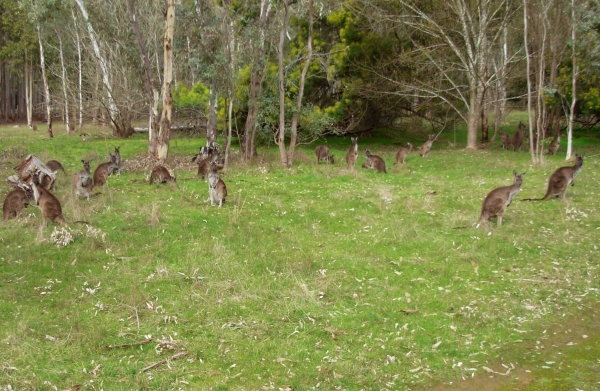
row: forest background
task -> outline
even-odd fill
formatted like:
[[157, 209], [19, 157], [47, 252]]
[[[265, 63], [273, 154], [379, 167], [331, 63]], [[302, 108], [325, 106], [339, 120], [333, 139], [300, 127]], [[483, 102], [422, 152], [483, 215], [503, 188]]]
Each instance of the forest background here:
[[[596, 1], [513, 1], [509, 0], [395, 1], [373, 0], [328, 1], [308, 0], [202, 0], [166, 1], [4, 0], [0, 2], [2, 40], [0, 44], [0, 117], [6, 122], [26, 120], [31, 128], [41, 120], [51, 132], [54, 118], [63, 122], [67, 132], [76, 131], [85, 122], [108, 125], [116, 137], [129, 137], [140, 122], [149, 134], [149, 153], [164, 160], [167, 156], [171, 128], [206, 134], [206, 144], [215, 141], [219, 131], [226, 137], [228, 153], [231, 136], [238, 138], [244, 159], [255, 155], [257, 145], [278, 144], [282, 166], [292, 166], [296, 146], [326, 135], [353, 133], [368, 137], [374, 129], [385, 128], [396, 134], [409, 131], [436, 133], [464, 123], [467, 127], [466, 149], [474, 149], [496, 138], [511, 108], [527, 108], [530, 138], [537, 141], [567, 130], [567, 159], [571, 154], [572, 129], [590, 129], [600, 120], [600, 39], [600, 12]], [[541, 143], [531, 143], [532, 162], [541, 161]], [[496, 114], [491, 125], [487, 119], [490, 111]]]

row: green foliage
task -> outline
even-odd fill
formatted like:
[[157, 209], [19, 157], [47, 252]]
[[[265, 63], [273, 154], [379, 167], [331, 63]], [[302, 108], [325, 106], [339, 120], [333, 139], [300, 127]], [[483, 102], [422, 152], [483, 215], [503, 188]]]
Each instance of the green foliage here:
[[29, 12], [18, 2], [11, 0], [0, 0], [0, 30], [5, 38], [0, 46], [0, 58], [3, 61], [8, 61], [11, 66], [17, 70], [25, 59], [26, 52], [31, 58], [36, 55], [37, 39], [35, 29], [29, 17]]
[[198, 110], [206, 110], [208, 107], [210, 95], [210, 89], [202, 83], [198, 82], [189, 89], [184, 83], [180, 82], [173, 91], [173, 107], [178, 109], [183, 108]]

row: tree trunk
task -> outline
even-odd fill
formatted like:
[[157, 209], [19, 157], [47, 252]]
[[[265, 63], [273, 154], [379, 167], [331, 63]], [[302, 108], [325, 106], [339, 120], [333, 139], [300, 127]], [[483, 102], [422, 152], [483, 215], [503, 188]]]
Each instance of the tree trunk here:
[[158, 137], [157, 153], [157, 157], [162, 163], [166, 160], [168, 156], [169, 143], [170, 139], [170, 131], [172, 108], [173, 98], [172, 93], [173, 71], [173, 45], [175, 18], [175, 0], [166, 0], [165, 26], [164, 45], [164, 60], [163, 97], [163, 106]]
[[33, 120], [32, 116], [33, 112], [33, 66], [31, 62], [28, 57], [28, 52], [26, 52], [25, 59], [25, 95], [26, 113], [27, 123], [28, 127], [33, 128]]
[[306, 62], [301, 73], [297, 99], [296, 104], [296, 110], [293, 115], [292, 118], [290, 134], [290, 143], [288, 153], [288, 164], [290, 167], [293, 163], [293, 159], [297, 143], [298, 135], [297, 131], [302, 103], [306, 79], [312, 58], [313, 52], [312, 42], [314, 17], [313, 14], [313, 0], [309, 0], [309, 32], [307, 42], [307, 51]]
[[40, 62], [42, 73], [42, 78], [44, 87], [44, 91], [46, 108], [47, 122], [47, 126], [48, 136], [53, 139], [52, 121], [51, 100], [48, 82], [46, 74], [46, 70], [44, 53], [41, 36], [41, 31], [40, 26], [38, 21], [36, 19], [36, 27], [38, 39], [40, 56]]
[[470, 91], [470, 102], [468, 111], [467, 132], [467, 144], [466, 148], [469, 150], [477, 149], [478, 120], [480, 113], [481, 92], [480, 91], [479, 82], [475, 78], [471, 78], [470, 83], [471, 86]]
[[59, 33], [55, 30], [59, 43], [59, 56], [61, 68], [61, 77], [64, 101], [64, 117], [66, 129], [67, 134], [69, 134], [71, 129], [70, 126], [69, 103], [68, 97], [66, 80], [67, 76], [66, 71], [63, 52], [62, 39]]
[[576, 85], [578, 73], [577, 69], [576, 44], [576, 27], [575, 10], [576, 2], [575, 0], [571, 0], [571, 10], [572, 24], [571, 28], [572, 56], [572, 99], [569, 112], [567, 138], [567, 144], [566, 161], [572, 158], [572, 147], [573, 127], [575, 112], [577, 98], [576, 97]]
[[128, 9], [129, 11], [131, 24], [137, 41], [144, 68], [145, 74], [144, 84], [146, 96], [149, 106], [149, 128], [148, 153], [152, 156], [156, 156], [157, 142], [157, 137], [159, 132], [158, 111], [158, 90], [153, 75], [146, 45], [140, 30], [135, 10], [135, 0], [127, 0]]
[[217, 108], [218, 98], [215, 87], [214, 82], [210, 89], [209, 98], [209, 113], [207, 123], [206, 137], [207, 139], [207, 145], [211, 145], [216, 142], [217, 137], [216, 133], [217, 117]]
[[[531, 106], [532, 100], [531, 75], [530, 74], [531, 71], [530, 56], [528, 38], [528, 19], [527, 0], [523, 0], [524, 24], [524, 42], [526, 58], [526, 67], [527, 89], [527, 106], [529, 129], [530, 140], [533, 139], [533, 123]], [[530, 148], [531, 159], [533, 164], [537, 164], [536, 156], [532, 148]]]
[[284, 63], [283, 65], [285, 37], [289, 18], [289, 7], [287, 1], [287, 0], [283, 2], [284, 10], [284, 16], [282, 26], [280, 32], [280, 36], [278, 48], [278, 79], [279, 101], [279, 136], [277, 143], [279, 148], [281, 163], [284, 168], [288, 168], [287, 154], [285, 144], [285, 95], [284, 72]]
[[121, 129], [119, 118], [120, 118], [120, 114], [112, 94], [112, 90], [107, 62], [100, 51], [95, 31], [90, 21], [84, 5], [83, 0], [75, 0], [81, 11], [94, 51], [95, 56], [100, 66], [102, 74], [102, 80], [107, 93], [110, 120], [112, 129], [114, 134], [122, 137], [127, 136], [128, 129]]
[[78, 110], [77, 117], [77, 123], [80, 128], [83, 124], [83, 103], [82, 80], [82, 62], [81, 41], [78, 30], [77, 21], [73, 9], [71, 9], [72, 17], [74, 24], [75, 36], [77, 52], [78, 64], [77, 62], [78, 76], [78, 80], [77, 89], [78, 99], [77, 106]]

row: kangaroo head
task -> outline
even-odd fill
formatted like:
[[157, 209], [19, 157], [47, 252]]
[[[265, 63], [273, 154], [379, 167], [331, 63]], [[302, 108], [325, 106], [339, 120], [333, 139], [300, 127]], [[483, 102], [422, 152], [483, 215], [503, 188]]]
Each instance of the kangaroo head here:
[[92, 161], [86, 161], [82, 159], [81, 161], [84, 167], [84, 170], [89, 172], [90, 170], [90, 162]]
[[330, 154], [327, 158], [330, 163], [334, 163], [334, 155], [332, 154]]
[[357, 141], [358, 137], [351, 137], [351, 141], [353, 145], [357, 143]]
[[407, 143], [407, 147], [408, 145], [409, 149], [412, 149], [413, 147], [412, 143], [408, 142]]
[[519, 175], [520, 174], [517, 174], [516, 170], [513, 170], [514, 180], [514, 184], [515, 184], [519, 187], [521, 186], [523, 179], [523, 178], [526, 174], [526, 171]]
[[109, 154], [111, 157], [111, 163], [116, 163], [117, 161], [117, 155], [114, 155], [109, 153]]
[[365, 151], [365, 155], [368, 159], [371, 155], [371, 153], [369, 149], [366, 149]]
[[575, 164], [576, 166], [580, 166], [584, 163], [583, 162], [585, 155], [580, 155], [576, 154], [576, 160]]

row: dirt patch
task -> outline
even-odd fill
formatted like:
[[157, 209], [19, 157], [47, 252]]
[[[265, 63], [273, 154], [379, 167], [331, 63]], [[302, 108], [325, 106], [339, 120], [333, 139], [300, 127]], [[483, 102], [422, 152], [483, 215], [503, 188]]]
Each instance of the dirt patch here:
[[[471, 378], [453, 380], [437, 386], [422, 388], [428, 391], [487, 391], [572, 389], [576, 385], [583, 389], [598, 389], [600, 385], [600, 302], [589, 302], [578, 307], [572, 314], [563, 318], [559, 324], [545, 325], [530, 335], [537, 335], [537, 338], [530, 338], [499, 351], [500, 356], [485, 366], [492, 372], [481, 373]], [[512, 367], [506, 363], [513, 363]]]

